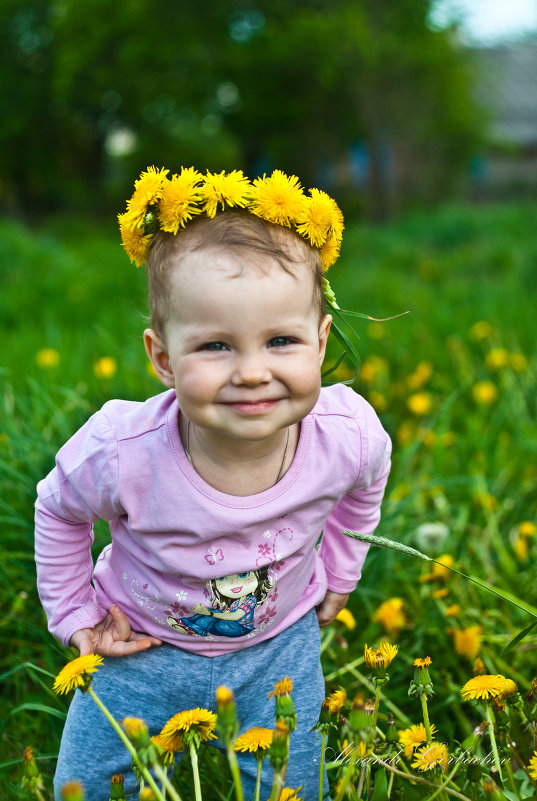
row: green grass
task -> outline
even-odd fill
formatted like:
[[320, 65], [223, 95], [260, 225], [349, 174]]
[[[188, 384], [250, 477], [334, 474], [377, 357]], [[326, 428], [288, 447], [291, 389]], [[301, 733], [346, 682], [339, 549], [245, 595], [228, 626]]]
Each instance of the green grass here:
[[[364, 366], [354, 387], [373, 403], [394, 440], [394, 461], [378, 533], [420, 548], [433, 556], [450, 553], [459, 569], [503, 588], [537, 607], [535, 572], [537, 537], [526, 537], [527, 557], [522, 553], [518, 526], [524, 521], [537, 522], [536, 350], [535, 329], [537, 244], [534, 207], [514, 204], [493, 206], [447, 206], [428, 213], [412, 213], [384, 228], [347, 224], [342, 257], [329, 276], [341, 305], [384, 318], [408, 310], [410, 314], [387, 323], [355, 322]], [[141, 336], [146, 312], [144, 274], [129, 265], [113, 226], [54, 218], [39, 230], [29, 230], [8, 219], [0, 223], [0, 257], [3, 267], [0, 307], [3, 349], [0, 379], [0, 479], [0, 672], [3, 688], [0, 730], [4, 784], [13, 798], [26, 797], [17, 785], [18, 761], [24, 745], [33, 744], [46, 774], [51, 775], [66, 703], [51, 694], [48, 673], [55, 675], [68, 653], [49, 636], [35, 589], [32, 524], [35, 483], [51, 468], [57, 448], [109, 397], [144, 399], [162, 388], [148, 372]], [[459, 688], [472, 674], [473, 658], [454, 652], [452, 629], [482, 626], [481, 655], [488, 671], [512, 676], [524, 694], [537, 671], [537, 638], [533, 632], [511, 652], [501, 657], [501, 648], [530, 621], [525, 614], [459, 578], [419, 581], [429, 571], [427, 563], [387, 551], [371, 550], [360, 585], [349, 605], [359, 624], [352, 633], [337, 624], [323, 655], [329, 690], [342, 682], [351, 696], [361, 689], [364, 666], [351, 666], [362, 655], [364, 642], [374, 646], [385, 633], [374, 612], [386, 598], [403, 598], [407, 623], [394, 637], [401, 650], [390, 671], [389, 698], [414, 722], [420, 722], [419, 705], [406, 697], [414, 657], [430, 655], [436, 694], [431, 704], [431, 717], [446, 742], [461, 738], [481, 720], [480, 711], [460, 701]], [[427, 522], [445, 523], [448, 536], [441, 544], [424, 538], [417, 529]], [[102, 356], [116, 359], [117, 371], [108, 378], [97, 377], [93, 366]], [[491, 403], [478, 402], [474, 395], [477, 382], [493, 382], [497, 395]], [[39, 367], [35, 356], [46, 347], [60, 354], [57, 366]], [[525, 759], [532, 748], [526, 732], [514, 732]], [[407, 403], [415, 393], [422, 393], [423, 413], [413, 414]], [[489, 334], [480, 338], [473, 327], [478, 320], [490, 323]], [[106, 526], [97, 525], [96, 552], [106, 540]], [[446, 618], [447, 607], [460, 605], [458, 616]], [[219, 770], [207, 757], [206, 774]], [[450, 591], [445, 599], [434, 597], [442, 587]]]

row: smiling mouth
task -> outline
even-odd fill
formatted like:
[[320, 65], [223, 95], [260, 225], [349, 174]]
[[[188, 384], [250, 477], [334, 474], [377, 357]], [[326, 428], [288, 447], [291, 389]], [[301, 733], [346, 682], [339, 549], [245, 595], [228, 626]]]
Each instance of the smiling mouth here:
[[231, 593], [232, 592], [236, 594], [239, 593], [242, 589], [243, 588], [241, 585], [240, 587], [236, 587], [231, 589]]

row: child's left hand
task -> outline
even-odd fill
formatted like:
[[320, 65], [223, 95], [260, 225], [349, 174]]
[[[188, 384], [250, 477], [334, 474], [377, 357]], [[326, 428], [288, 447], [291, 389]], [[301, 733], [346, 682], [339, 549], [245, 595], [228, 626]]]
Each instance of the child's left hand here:
[[349, 598], [349, 594], [341, 594], [328, 590], [323, 600], [316, 608], [319, 625], [322, 627], [329, 625], [334, 620], [336, 616], [346, 605]]

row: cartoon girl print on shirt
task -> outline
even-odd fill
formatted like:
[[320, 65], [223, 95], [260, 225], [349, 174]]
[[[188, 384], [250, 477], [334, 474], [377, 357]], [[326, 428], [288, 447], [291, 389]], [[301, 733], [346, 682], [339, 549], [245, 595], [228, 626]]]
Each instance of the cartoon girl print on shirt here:
[[210, 608], [198, 602], [194, 607], [194, 615], [190, 617], [178, 618], [169, 615], [166, 622], [176, 630], [205, 637], [209, 634], [228, 637], [239, 637], [249, 634], [254, 628], [254, 611], [265, 599], [272, 588], [272, 582], [268, 574], [268, 566], [263, 566], [253, 571], [238, 573], [210, 580], [207, 585], [215, 601]]

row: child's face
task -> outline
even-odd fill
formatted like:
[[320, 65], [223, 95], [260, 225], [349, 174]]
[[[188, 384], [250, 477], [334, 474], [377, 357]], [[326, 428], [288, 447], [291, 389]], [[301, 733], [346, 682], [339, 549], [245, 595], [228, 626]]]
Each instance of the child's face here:
[[166, 344], [151, 330], [144, 332], [146, 348], [160, 378], [166, 386], [175, 388], [182, 413], [195, 425], [227, 441], [231, 448], [236, 440], [266, 440], [284, 428], [304, 418], [316, 403], [320, 389], [320, 368], [323, 360], [331, 318], [326, 315], [319, 324], [318, 311], [314, 303], [314, 279], [310, 267], [300, 262], [292, 265], [293, 273], [287, 273], [275, 261], [264, 269], [249, 265], [238, 275], [236, 260], [231, 254], [198, 252], [189, 255], [171, 277], [171, 313], [165, 329]]
[[215, 579], [216, 588], [220, 595], [229, 598], [240, 598], [245, 597], [250, 594], [254, 593], [258, 585], [257, 577], [255, 572], [251, 571], [242, 573], [235, 574]]

